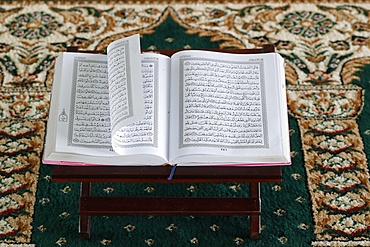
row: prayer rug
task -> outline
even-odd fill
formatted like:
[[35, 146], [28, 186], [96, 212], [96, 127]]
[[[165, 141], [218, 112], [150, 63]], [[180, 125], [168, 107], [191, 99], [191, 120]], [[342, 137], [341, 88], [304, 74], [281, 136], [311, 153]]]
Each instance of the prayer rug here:
[[[226, 246], [370, 246], [370, 182], [369, 178], [370, 130], [369, 118], [370, 110], [370, 26], [369, 22], [370, 4], [360, 2], [290, 1], [199, 1], [145, 1], [141, 3], [132, 1], [31, 1], [0, 1], [0, 196], [0, 246]], [[150, 216], [114, 217], [92, 217], [92, 238], [84, 241], [78, 237], [78, 207], [79, 183], [51, 183], [51, 169], [41, 161], [52, 83], [54, 59], [69, 46], [78, 46], [83, 49], [105, 49], [111, 41], [137, 33], [141, 34], [141, 49], [255, 48], [271, 42], [286, 61], [286, 77], [291, 140], [292, 165], [283, 168], [283, 183], [267, 183], [262, 185], [262, 240], [249, 240], [247, 217], [196, 217], [192, 216], [156, 217]], [[103, 184], [93, 187], [96, 195], [205, 196], [248, 196], [248, 186], [244, 184], [187, 184], [169, 185], [147, 184]]]

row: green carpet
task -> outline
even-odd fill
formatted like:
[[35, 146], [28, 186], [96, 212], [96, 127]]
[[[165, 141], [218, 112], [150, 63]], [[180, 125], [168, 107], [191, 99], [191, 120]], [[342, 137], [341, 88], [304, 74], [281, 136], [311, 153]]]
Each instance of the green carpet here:
[[[369, 22], [370, 4], [349, 2], [328, 3], [324, 2], [310, 3], [242, 0], [234, 3], [222, 3], [174, 1], [167, 4], [155, 1], [142, 4], [124, 1], [69, 2], [33, 1], [0, 1], [0, 183], [0, 247], [21, 246], [129, 246], [215, 246], [219, 247], [240, 246], [370, 246], [370, 188], [368, 156], [370, 152], [370, 99], [368, 93], [370, 89], [370, 26]], [[140, 32], [142, 49], [253, 48], [271, 42], [285, 59], [291, 142], [292, 165], [283, 168], [283, 183], [262, 183], [262, 240], [249, 239], [248, 217], [195, 216], [172, 216], [92, 217], [92, 239], [82, 241], [78, 234], [78, 207], [79, 183], [52, 183], [50, 166], [42, 164], [41, 160], [52, 82], [54, 59], [69, 46], [76, 45], [83, 49], [104, 49], [111, 41]], [[111, 196], [125, 195], [150, 196], [221, 196], [240, 197], [248, 195], [248, 185], [238, 183], [220, 184], [109, 184], [95, 184], [93, 194]]]

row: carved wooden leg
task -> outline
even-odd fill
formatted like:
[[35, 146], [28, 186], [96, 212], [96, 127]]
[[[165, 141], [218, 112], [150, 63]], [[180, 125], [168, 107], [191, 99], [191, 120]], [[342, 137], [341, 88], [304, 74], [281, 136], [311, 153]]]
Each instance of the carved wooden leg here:
[[261, 237], [261, 214], [260, 216], [261, 211], [261, 207], [260, 190], [260, 183], [256, 182], [258, 183], [250, 183], [250, 197], [258, 198], [259, 200], [259, 214], [252, 214], [250, 217], [250, 222], [251, 226], [250, 233], [250, 238], [254, 240], [260, 239]]
[[[79, 233], [82, 239], [89, 239], [90, 237], [91, 229], [90, 231], [91, 221], [91, 217], [87, 215], [80, 215], [79, 218]], [[91, 194], [91, 183], [87, 182], [82, 182], [81, 185], [80, 197], [86, 196], [90, 196]]]

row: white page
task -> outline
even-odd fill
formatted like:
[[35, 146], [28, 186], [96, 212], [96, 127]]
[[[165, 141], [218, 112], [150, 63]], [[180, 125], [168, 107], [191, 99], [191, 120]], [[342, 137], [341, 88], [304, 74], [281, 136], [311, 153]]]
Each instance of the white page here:
[[248, 162], [259, 163], [262, 159], [271, 162], [277, 162], [276, 157], [286, 155], [281, 139], [281, 135], [286, 135], [286, 126], [282, 126], [280, 119], [287, 120], [279, 107], [283, 100], [275, 93], [282, 91], [284, 80], [278, 82], [276, 78], [282, 79], [281, 75], [276, 72], [277, 63], [282, 63], [277, 54], [244, 55], [240, 54], [215, 53], [200, 51], [183, 51], [174, 55], [172, 59], [170, 128], [171, 132], [170, 155], [171, 160], [180, 157], [176, 162], [183, 162], [218, 163], [227, 162], [244, 163]]
[[[135, 35], [112, 42], [107, 48], [108, 74], [110, 105], [111, 124], [113, 138], [120, 129], [130, 124], [143, 118], [144, 114], [144, 103], [142, 78], [141, 71], [140, 42], [139, 35]], [[112, 145], [114, 149], [118, 145], [113, 142], [117, 139], [112, 138]]]
[[169, 76], [170, 60], [167, 56], [151, 53], [141, 54], [142, 60], [143, 90], [145, 114], [143, 118], [125, 127], [121, 128], [113, 138], [115, 138], [114, 143], [116, 152], [122, 155], [135, 154], [139, 155], [146, 154], [155, 154], [165, 158], [168, 157], [169, 103]]
[[[129, 142], [121, 143], [124, 150], [120, 150], [124, 156], [113, 151], [111, 145], [111, 136], [107, 73], [106, 69], [107, 63], [105, 55], [101, 55], [74, 53], [64, 53], [58, 59], [56, 66], [58, 73], [54, 79], [59, 81], [53, 85], [52, 103], [51, 107], [59, 110], [51, 111], [48, 123], [47, 148], [48, 162], [57, 163], [61, 160], [63, 164], [77, 163], [122, 165], [126, 164], [147, 165], [159, 165], [165, 163], [168, 156], [168, 137], [168, 110], [169, 106], [168, 99], [169, 58], [161, 55], [154, 54], [142, 55], [143, 65], [142, 69], [150, 86], [142, 88], [149, 100], [154, 99], [146, 103], [146, 108], [150, 104], [146, 117], [154, 122], [143, 125], [143, 121], [138, 121], [122, 129], [131, 131], [137, 127], [152, 128], [144, 131], [145, 135], [153, 137], [151, 141], [141, 142], [135, 142], [132, 137]], [[56, 152], [51, 155], [54, 143]], [[153, 66], [151, 70], [147, 70], [149, 66]]]
[[58, 93], [59, 100], [58, 105], [53, 107], [58, 107], [57, 120], [56, 150], [59, 152], [72, 153], [101, 156], [118, 156], [112, 149], [110, 141], [111, 138], [110, 123], [107, 72], [107, 62], [106, 55], [73, 53], [63, 53], [63, 68], [61, 80], [58, 91], [53, 91], [52, 97], [56, 97]]

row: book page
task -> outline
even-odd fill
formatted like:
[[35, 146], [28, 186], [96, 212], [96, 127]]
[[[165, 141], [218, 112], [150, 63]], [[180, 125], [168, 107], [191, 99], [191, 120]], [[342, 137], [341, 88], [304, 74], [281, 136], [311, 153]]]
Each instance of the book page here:
[[132, 36], [115, 41], [110, 44], [107, 49], [108, 75], [111, 122], [111, 128], [114, 136], [119, 129], [140, 119], [144, 116], [144, 109], [143, 88], [141, 71], [140, 44], [139, 35]]
[[141, 65], [143, 85], [141, 89], [145, 99], [145, 117], [119, 130], [116, 141], [120, 144], [119, 148], [120, 154], [113, 151], [111, 141], [111, 122], [110, 118], [107, 61], [107, 57], [102, 55], [75, 53], [65, 53], [57, 58], [56, 68], [57, 72], [54, 78], [51, 107], [48, 124], [48, 131], [45, 158], [45, 162], [52, 164], [71, 164], [150, 165], [161, 165], [167, 161], [168, 153], [167, 144], [169, 105], [168, 99], [169, 91], [168, 85], [169, 79], [169, 58], [158, 54], [141, 55]]
[[273, 158], [286, 155], [285, 150], [281, 141], [282, 130], [281, 119], [279, 107], [281, 103], [280, 88], [285, 81], [279, 82], [280, 77], [277, 72], [278, 65], [282, 66], [282, 61], [278, 61], [277, 54], [270, 54], [250, 55], [218, 53], [195, 51], [183, 51], [173, 56], [171, 86], [171, 137], [170, 154], [172, 160], [179, 156], [178, 162], [225, 162], [232, 163], [273, 161], [267, 157]]
[[[63, 71], [60, 81], [54, 81], [52, 97], [58, 98], [56, 105], [51, 105], [51, 109], [50, 121], [55, 121], [56, 135], [56, 148], [57, 152], [76, 153], [89, 155], [110, 156], [116, 156], [111, 147], [111, 130], [109, 108], [109, 95], [107, 75], [107, 59], [105, 55], [86, 54], [78, 53], [65, 53], [61, 55], [63, 59], [61, 64], [56, 64], [59, 66], [58, 71]], [[56, 90], [54, 92], [54, 84]]]
[[163, 157], [168, 157], [168, 148], [169, 110], [169, 75], [170, 61], [169, 57], [158, 54], [151, 53], [141, 54], [142, 58], [141, 63], [143, 83], [143, 93], [145, 114], [143, 118], [125, 127], [121, 128], [113, 138], [114, 150], [121, 155], [134, 154], [158, 154]]

